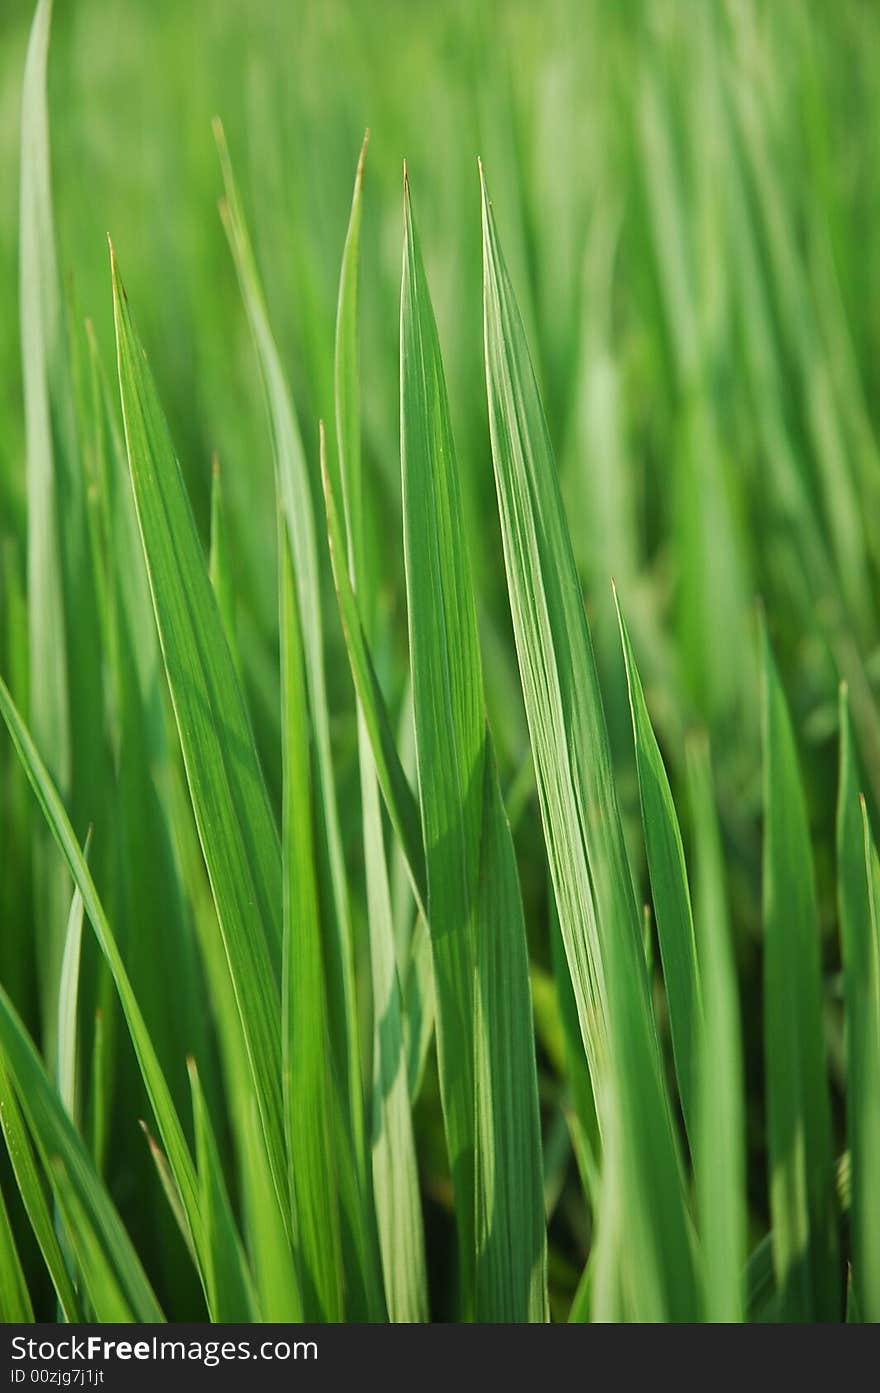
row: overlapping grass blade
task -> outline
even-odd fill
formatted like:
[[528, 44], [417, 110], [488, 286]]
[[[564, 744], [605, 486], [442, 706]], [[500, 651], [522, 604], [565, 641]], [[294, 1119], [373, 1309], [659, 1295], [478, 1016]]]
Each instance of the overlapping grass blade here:
[[287, 528], [303, 634], [306, 676], [317, 772], [316, 795], [320, 811], [318, 848], [322, 862], [321, 910], [329, 929], [326, 936], [328, 1003], [333, 1024], [331, 1034], [336, 1068], [348, 1095], [348, 1120], [362, 1195], [367, 1184], [357, 1022], [349, 905], [331, 753], [323, 645], [321, 593], [313, 505], [307, 464], [296, 414], [271, 326], [222, 127], [216, 120], [215, 131], [225, 186], [225, 199], [221, 208], [262, 373], [272, 434], [278, 504]]
[[880, 1319], [880, 1206], [876, 1182], [880, 1169], [880, 923], [875, 875], [876, 856], [864, 802], [859, 793], [859, 774], [849, 714], [847, 689], [840, 686], [840, 751], [837, 814], [837, 880], [846, 1012], [848, 1134], [852, 1165], [852, 1279], [861, 1319], [872, 1322]]
[[764, 830], [763, 859], [764, 963], [764, 1017], [771, 1211], [774, 1263], [782, 1320], [837, 1320], [841, 1314], [828, 1088], [823, 1031], [819, 926], [807, 811], [792, 727], [766, 630], [762, 622], [762, 716], [764, 747]]
[[643, 1318], [692, 1319], [696, 1301], [692, 1258], [680, 1166], [648, 992], [639, 921], [614, 784], [607, 733], [590, 638], [547, 427], [532, 365], [483, 181], [484, 328], [490, 433], [512, 616], [549, 862], [563, 939], [601, 1123], [615, 1127], [629, 1233], [622, 1259], [630, 1309]]
[[742, 1321], [744, 1314], [747, 1214], [743, 1064], [736, 974], [724, 884], [723, 857], [713, 787], [708, 738], [695, 734], [687, 744], [688, 784], [694, 839], [692, 868], [703, 996], [704, 1018], [696, 1043], [694, 1162], [702, 1250], [705, 1320], [712, 1322]]
[[[94, 1251], [100, 1250], [99, 1280], [102, 1285], [106, 1268], [135, 1318], [146, 1322], [164, 1319], [134, 1248], [82, 1142], [49, 1079], [8, 997], [0, 988], [0, 1046], [6, 1074], [14, 1083], [18, 1102], [25, 1116], [64, 1217], [71, 1247], [79, 1262], [81, 1255], [86, 1261], [81, 1270], [88, 1284]], [[100, 1300], [101, 1286], [87, 1285], [88, 1295], [94, 1305]], [[71, 1313], [77, 1309], [73, 1299], [65, 1308]], [[53, 1252], [50, 1272], [61, 1255]], [[60, 1163], [63, 1173], [55, 1168]]]
[[22, 1268], [4, 1197], [0, 1190], [0, 1323], [33, 1323], [34, 1315], [26, 1278]]
[[[58, 794], [4, 683], [0, 680], [0, 710], [35, 793], [37, 800], [83, 899], [84, 907], [112, 976], [127, 1023], [144, 1082], [181, 1196], [197, 1251], [201, 1251], [202, 1237], [194, 1169], [183, 1131], [117, 945], [90, 873]], [[20, 1100], [24, 1106], [25, 1100], [20, 1091]]]
[[[386, 1303], [391, 1321], [426, 1321], [428, 1313], [423, 1224], [411, 1111], [402, 995], [398, 968], [378, 783], [368, 727], [359, 702], [358, 744], [373, 1010], [372, 1178]], [[336, 429], [352, 588], [374, 609], [362, 532], [362, 474], [358, 340], [358, 283], [363, 174], [368, 138], [366, 134], [360, 155], [340, 275], [335, 348]]]
[[646, 706], [642, 685], [625, 622], [615, 591], [630, 703], [642, 815], [652, 893], [666, 993], [679, 1094], [689, 1136], [693, 1139], [696, 1060], [701, 1029], [701, 1003], [700, 982], [689, 886], [679, 823], [666, 771]]
[[[60, 975], [57, 1036], [57, 1084], [60, 1097], [72, 1119], [76, 1120], [77, 1050], [78, 1037], [77, 1020], [81, 948], [84, 906], [78, 886], [74, 891], [68, 918]], [[84, 858], [88, 859], [90, 833], [83, 849]]]
[[190, 1058], [188, 1065], [191, 1088], [201, 1215], [204, 1230], [205, 1282], [209, 1314], [212, 1321], [248, 1322], [259, 1318], [250, 1275], [233, 1215], [218, 1149], [194, 1059]]
[[[157, 624], [193, 806], [227, 958], [278, 1199], [279, 1222], [288, 1225], [286, 1166], [281, 1103], [280, 993], [277, 975], [281, 943], [281, 871], [278, 835], [255, 750], [249, 719], [214, 597], [185, 488], [149, 369], [134, 329], [115, 261], [111, 256], [120, 384], [130, 469]], [[177, 1162], [169, 1146], [169, 1159], [177, 1174]]]
[[428, 883], [428, 919], [433, 953], [441, 1090], [454, 1187], [464, 1312], [485, 1319], [525, 1320], [546, 1318], [546, 1255], [537, 1090], [525, 930], [517, 870], [486, 721], [476, 617], [457, 470], [438, 338], [405, 178], [403, 274], [401, 296], [401, 458], [408, 613], [419, 789]]

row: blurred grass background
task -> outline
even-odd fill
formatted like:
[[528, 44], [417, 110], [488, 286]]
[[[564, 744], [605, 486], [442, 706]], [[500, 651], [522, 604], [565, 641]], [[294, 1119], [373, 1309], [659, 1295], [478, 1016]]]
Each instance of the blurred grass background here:
[[[317, 420], [332, 422], [335, 300], [354, 169], [364, 127], [371, 127], [362, 246], [362, 389], [369, 549], [385, 600], [376, 647], [386, 692], [401, 703], [406, 643], [398, 461], [398, 325], [402, 157], [409, 163], [446, 366], [478, 591], [490, 714], [517, 841], [532, 954], [538, 972], [549, 970], [547, 878], [507, 608], [487, 432], [481, 332], [478, 153], [482, 156], [537, 363], [593, 630], [622, 791], [635, 826], [638, 809], [629, 720], [610, 581], [618, 583], [674, 789], [684, 782], [683, 734], [704, 723], [712, 737], [742, 987], [751, 1127], [750, 1176], [756, 1233], [766, 1219], [760, 1014], [760, 766], [753, 614], [761, 596], [803, 747], [829, 971], [828, 1029], [834, 1075], [842, 1077], [833, 880], [837, 681], [846, 677], [875, 809], [880, 786], [878, 603], [880, 476], [876, 431], [880, 367], [880, 259], [871, 253], [880, 220], [880, 10], [864, 1], [753, 0], [546, 0], [445, 0], [296, 0], [56, 0], [49, 82], [58, 252], [75, 324], [91, 316], [105, 362], [114, 363], [106, 232], [112, 233], [207, 545], [212, 453], [221, 459], [237, 588], [239, 647], [268, 785], [280, 800], [272, 463], [256, 364], [217, 207], [221, 184], [210, 119], [222, 115], [255, 234], [256, 252], [317, 479]], [[31, 4], [4, 0], [0, 33], [0, 649], [13, 686], [25, 567], [24, 448], [17, 285], [20, 86]], [[38, 1020], [25, 831], [30, 809], [5, 736], [0, 743], [0, 971], [33, 1028]], [[361, 876], [355, 709], [327, 571], [327, 638], [334, 749], [352, 878]], [[570, 1298], [589, 1239], [565, 1146], [561, 1144], [550, 1281], [558, 1313]], [[428, 1236], [433, 1263], [446, 1262], [447, 1188], [436, 1088], [429, 1084], [417, 1112], [424, 1169], [435, 1199]], [[150, 1250], [150, 1214], [134, 1200], [135, 1094], [117, 1100], [118, 1136], [107, 1174], [124, 1216]], [[547, 1041], [539, 1059], [549, 1136], [557, 1090]]]

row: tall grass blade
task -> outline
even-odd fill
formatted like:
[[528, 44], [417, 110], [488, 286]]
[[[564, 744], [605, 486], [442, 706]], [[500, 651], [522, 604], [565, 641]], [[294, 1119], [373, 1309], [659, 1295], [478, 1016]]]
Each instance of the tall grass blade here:
[[837, 1265], [837, 1243], [828, 1086], [825, 1066], [819, 928], [808, 817], [791, 722], [766, 631], [762, 622], [762, 713], [764, 748], [764, 839], [763, 848], [764, 978], [764, 1020], [773, 1256], [782, 1320], [839, 1320], [841, 1287]]

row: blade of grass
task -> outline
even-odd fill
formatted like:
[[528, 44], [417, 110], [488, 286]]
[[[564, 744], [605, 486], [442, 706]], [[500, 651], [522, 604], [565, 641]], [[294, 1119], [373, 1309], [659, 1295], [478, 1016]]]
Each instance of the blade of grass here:
[[686, 754], [691, 817], [694, 830], [693, 867], [704, 1011], [704, 1020], [697, 1042], [697, 1057], [694, 1163], [703, 1254], [704, 1318], [711, 1322], [738, 1322], [744, 1318], [746, 1242], [747, 1226], [744, 1089], [740, 1024], [735, 965], [724, 886], [723, 857], [714, 795], [708, 739], [694, 734], [687, 743]]
[[[402, 996], [396, 954], [394, 928], [377, 777], [368, 728], [359, 701], [358, 708], [358, 746], [373, 1008], [372, 1176], [386, 1304], [393, 1322], [421, 1322], [428, 1318], [423, 1224], [410, 1102]], [[363, 488], [361, 446], [358, 344], [358, 284], [363, 175], [369, 132], [360, 153], [340, 276], [335, 351], [336, 432], [352, 587], [371, 610], [375, 607], [363, 545], [361, 497]]]
[[428, 919], [433, 953], [441, 1092], [455, 1196], [463, 1311], [480, 1319], [538, 1320], [547, 1318], [546, 1245], [534, 1038], [524, 920], [512, 839], [503, 806], [486, 715], [475, 607], [445, 383], [437, 331], [404, 174], [404, 244], [401, 301], [401, 458], [407, 595], [419, 789], [428, 883]]
[[483, 179], [484, 343], [491, 443], [511, 610], [547, 851], [563, 939], [603, 1133], [611, 1125], [618, 1140], [623, 1203], [630, 1228], [622, 1258], [631, 1309], [641, 1318], [690, 1319], [696, 1307], [695, 1281], [680, 1162], [648, 991], [641, 932], [615, 789], [606, 726], [591, 643], [543, 407]]
[[[77, 1015], [83, 918], [84, 907], [81, 892], [75, 888], [69, 914], [60, 977], [57, 1036], [58, 1050], [56, 1071], [59, 1095], [71, 1118], [76, 1122], [77, 1032]], [[91, 834], [90, 830], [83, 849], [84, 859], [88, 859]]]
[[[219, 921], [278, 1199], [279, 1223], [288, 1223], [287, 1181], [281, 1098], [280, 994], [276, 972], [281, 949], [281, 867], [278, 835], [259, 765], [249, 719], [206, 568], [192, 512], [151, 375], [133, 325], [114, 257], [111, 253], [120, 388], [131, 477], [159, 635], [195, 816]], [[176, 1174], [178, 1168], [171, 1147], [166, 1147]]]
[[0, 1190], [0, 1323], [34, 1323], [34, 1314], [26, 1280], [17, 1249], [4, 1196]]
[[880, 1320], [880, 1206], [877, 1199], [876, 1178], [880, 1161], [880, 923], [873, 877], [874, 850], [865, 806], [859, 792], [859, 774], [850, 720], [846, 685], [840, 685], [840, 751], [837, 826], [838, 898], [844, 978], [846, 1027], [848, 1134], [852, 1166], [852, 1199], [851, 1238], [853, 1257], [853, 1283], [862, 1320]]
[[624, 657], [632, 721], [641, 808], [652, 893], [668, 1007], [676, 1073], [684, 1117], [689, 1137], [693, 1140], [696, 1063], [702, 1016], [700, 978], [686, 865], [679, 824], [666, 771], [646, 705], [642, 685], [616, 589], [614, 593]]
[[774, 1263], [782, 1320], [837, 1320], [841, 1314], [828, 1090], [823, 1032], [819, 927], [807, 810], [790, 719], [763, 620], [761, 634], [763, 679], [762, 716], [764, 746], [764, 1014], [771, 1209]]

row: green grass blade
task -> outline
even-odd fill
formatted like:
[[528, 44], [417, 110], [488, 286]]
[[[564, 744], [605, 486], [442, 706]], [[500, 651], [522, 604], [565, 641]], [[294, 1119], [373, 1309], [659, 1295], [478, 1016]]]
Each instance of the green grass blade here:
[[[89, 1266], [95, 1247], [99, 1245], [103, 1258], [136, 1318], [145, 1322], [164, 1319], [141, 1265], [111, 1201], [76, 1130], [50, 1082], [32, 1044], [5, 993], [0, 988], [0, 1048], [8, 1075], [13, 1080], [16, 1093], [65, 1219], [70, 1246], [78, 1262], [84, 1258], [83, 1275], [88, 1281]], [[62, 1163], [66, 1181], [60, 1185], [55, 1162]], [[89, 1295], [93, 1302], [100, 1292], [89, 1287]], [[75, 1197], [75, 1208], [65, 1203], [71, 1194]]]
[[81, 1319], [76, 1292], [62, 1252], [31, 1144], [9, 1075], [0, 1050], [0, 1121], [14, 1176], [21, 1200], [55, 1290], [63, 1317], [69, 1322]]
[[764, 774], [764, 1018], [771, 1205], [774, 1263], [780, 1300], [780, 1318], [791, 1320], [837, 1320], [841, 1314], [828, 1090], [823, 1031], [819, 927], [807, 811], [790, 718], [766, 633], [762, 623]]
[[197, 1168], [200, 1191], [200, 1207], [204, 1231], [206, 1293], [210, 1318], [218, 1322], [248, 1322], [258, 1319], [251, 1279], [231, 1208], [219, 1153], [195, 1062], [191, 1057], [188, 1064], [192, 1096]]
[[[389, 1318], [395, 1322], [419, 1322], [428, 1319], [423, 1223], [410, 1101], [402, 996], [396, 953], [392, 907], [376, 770], [367, 724], [359, 702], [358, 717], [358, 746], [373, 1008], [372, 1176], [385, 1297]], [[370, 609], [374, 608], [362, 532], [362, 472], [358, 348], [358, 280], [363, 174], [368, 138], [366, 134], [360, 155], [340, 276], [336, 330], [335, 363], [336, 420], [340, 481], [344, 503], [352, 586]]]
[[43, 813], [82, 896], [85, 909], [116, 986], [149, 1099], [182, 1197], [197, 1250], [202, 1240], [194, 1169], [183, 1131], [117, 945], [82, 852], [76, 840], [58, 794], [11, 699], [4, 683], [0, 680], [0, 710]]
[[694, 829], [693, 874], [703, 991], [704, 1023], [698, 1039], [694, 1156], [697, 1196], [703, 1254], [704, 1318], [711, 1322], [737, 1322], [744, 1318], [746, 1242], [747, 1224], [744, 1091], [741, 1034], [735, 963], [724, 886], [723, 857], [714, 794], [708, 740], [695, 735], [687, 745], [687, 768], [692, 824]]
[[331, 1038], [337, 1070], [348, 1096], [348, 1125], [353, 1142], [359, 1186], [366, 1187], [366, 1161], [355, 987], [348, 894], [332, 764], [323, 645], [321, 592], [313, 504], [308, 469], [297, 417], [271, 327], [222, 128], [218, 120], [214, 126], [226, 193], [221, 208], [261, 369], [272, 434], [278, 504], [286, 524], [297, 589], [317, 769], [316, 796], [321, 815], [318, 825], [322, 875], [321, 909], [328, 926], [326, 941], [328, 1005], [332, 1022]]
[[844, 978], [848, 1091], [848, 1134], [852, 1165], [852, 1205], [851, 1228], [853, 1283], [862, 1320], [880, 1321], [880, 1210], [876, 1182], [880, 1160], [880, 924], [876, 894], [872, 881], [873, 845], [864, 804], [860, 796], [858, 770], [845, 685], [840, 688], [840, 756], [837, 819], [838, 898]]
[[[250, 723], [202, 553], [191, 509], [149, 368], [135, 332], [115, 261], [111, 256], [120, 386], [130, 470], [157, 624], [197, 824], [221, 930], [278, 1197], [279, 1222], [287, 1222], [286, 1166], [281, 1104], [280, 994], [276, 972], [281, 946], [281, 872], [279, 839], [254, 745]], [[169, 1146], [169, 1159], [177, 1173], [176, 1159]]]
[[284, 974], [283, 985], [285, 1106], [292, 1192], [295, 1201], [297, 1250], [306, 1318], [339, 1322], [343, 1318], [342, 1255], [337, 1184], [336, 1141], [337, 1103], [329, 1045], [329, 1024], [318, 893], [315, 877], [312, 789], [302, 636], [286, 528], [279, 524], [279, 556], [283, 781]]
[[[77, 1067], [77, 1014], [79, 994], [80, 961], [84, 907], [81, 892], [75, 888], [68, 918], [61, 969], [58, 1008], [57, 1045], [57, 1084], [60, 1097], [72, 1119], [77, 1120], [76, 1099]], [[91, 833], [88, 834], [83, 850], [84, 858], [88, 858]]]
[[663, 1078], [644, 961], [642, 938], [614, 783], [608, 739], [593, 653], [545, 417], [521, 321], [483, 182], [484, 339], [490, 432], [510, 603], [548, 856], [562, 935], [602, 1127], [614, 1131], [629, 1232], [621, 1255], [631, 1311], [639, 1318], [692, 1319], [697, 1300], [680, 1162]]
[[71, 1182], [64, 1162], [59, 1158], [53, 1158], [50, 1163], [58, 1206], [66, 1227], [75, 1237], [76, 1262], [94, 1320], [103, 1323], [134, 1323], [137, 1319], [123, 1285], [117, 1275], [91, 1218], [78, 1196], [75, 1186]]
[[407, 595], [419, 789], [428, 879], [428, 917], [433, 953], [441, 1091], [455, 1196], [463, 1309], [483, 1320], [546, 1319], [546, 1243], [533, 1027], [523, 911], [510, 829], [504, 812], [486, 718], [476, 616], [460, 492], [438, 336], [405, 180], [403, 277], [401, 295], [401, 453]]
[[230, 651], [237, 660], [236, 619], [236, 593], [231, 559], [229, 551], [228, 524], [220, 463], [215, 454], [212, 461], [209, 568], [209, 576], [213, 587]]
[[628, 633], [615, 591], [630, 703], [642, 815], [652, 893], [665, 984], [676, 1073], [684, 1117], [689, 1136], [693, 1138], [696, 1059], [701, 1028], [700, 978], [688, 880], [680, 828], [666, 771], [646, 705], [642, 685]]

